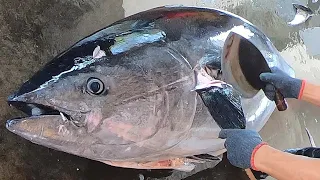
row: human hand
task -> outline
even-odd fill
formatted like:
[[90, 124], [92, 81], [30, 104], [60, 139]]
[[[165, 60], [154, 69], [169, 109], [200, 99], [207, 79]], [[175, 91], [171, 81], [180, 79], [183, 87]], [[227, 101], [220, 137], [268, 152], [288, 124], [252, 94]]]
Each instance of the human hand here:
[[225, 146], [227, 150], [227, 157], [231, 164], [237, 167], [245, 169], [251, 168], [255, 169], [254, 164], [254, 158], [255, 152], [262, 146], [267, 144], [262, 141], [262, 139], [258, 133], [254, 131], [250, 130], [236, 129], [222, 129], [219, 135], [219, 138], [226, 139]]
[[263, 73], [260, 75], [260, 79], [265, 82], [267, 83], [265, 88], [263, 89], [265, 93], [265, 94], [270, 100], [274, 100], [276, 91], [277, 88], [282, 94], [285, 98], [293, 98], [300, 99], [301, 93], [304, 87], [303, 86], [303, 81], [299, 79], [293, 78], [288, 75], [279, 69], [275, 67], [273, 68], [272, 69], [272, 73]]

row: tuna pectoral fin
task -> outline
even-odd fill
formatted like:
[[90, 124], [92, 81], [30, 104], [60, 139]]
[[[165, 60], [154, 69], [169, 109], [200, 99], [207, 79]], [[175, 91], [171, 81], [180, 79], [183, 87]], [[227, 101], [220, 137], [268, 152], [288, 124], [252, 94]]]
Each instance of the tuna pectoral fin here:
[[140, 162], [142, 163], [136, 162], [129, 162], [109, 161], [100, 161], [102, 162], [109, 165], [117, 167], [127, 168], [138, 169], [171, 169], [183, 171], [188, 172], [192, 171], [195, 167], [196, 166], [189, 162], [191, 161], [191, 160], [184, 158], [175, 158], [177, 159], [172, 159], [163, 161], [147, 162]]
[[201, 97], [208, 110], [213, 118], [221, 128], [226, 129], [246, 129], [246, 121], [241, 105], [241, 99], [239, 94], [231, 87], [227, 85], [223, 85], [222, 84], [223, 88], [215, 87], [205, 90], [201, 91], [197, 91]]

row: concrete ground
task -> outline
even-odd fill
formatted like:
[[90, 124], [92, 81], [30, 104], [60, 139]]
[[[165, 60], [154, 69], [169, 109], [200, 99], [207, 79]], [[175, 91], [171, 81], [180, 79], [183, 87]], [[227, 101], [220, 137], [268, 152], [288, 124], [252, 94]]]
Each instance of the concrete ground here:
[[[103, 164], [38, 146], [8, 132], [4, 126], [6, 120], [22, 114], [7, 106], [6, 101], [7, 96], [15, 90], [21, 83], [29, 78], [32, 74], [53, 57], [81, 38], [121, 18], [146, 9], [167, 4], [179, 4], [214, 7], [230, 11], [247, 19], [257, 26], [268, 35], [281, 53], [296, 71], [297, 77], [306, 79], [315, 83], [320, 83], [320, 50], [317, 44], [320, 34], [320, 30], [316, 28], [320, 26], [320, 16], [316, 15], [306, 24], [296, 27], [289, 27], [286, 23], [294, 17], [294, 11], [291, 4], [293, 0], [256, 0], [252, 1], [246, 0], [229, 1], [221, 0], [164, 0], [160, 1], [136, 0], [83, 0], [0, 0], [0, 106], [0, 180], [18, 179], [106, 179], [146, 179], [163, 178], [171, 175], [171, 179], [183, 178], [187, 174], [179, 174], [168, 171], [145, 171], [129, 170], [107, 166]], [[305, 130], [305, 126], [309, 129], [317, 144], [320, 144], [320, 122], [320, 109], [307, 103], [289, 100], [290, 110], [281, 113], [276, 110], [261, 132], [264, 139], [276, 148], [283, 149], [310, 146]], [[187, 178], [188, 179], [245, 179], [241, 171], [224, 162], [213, 169], [205, 170]], [[300, 2], [306, 4], [314, 10], [319, 12], [320, 1], [315, 4], [305, 0]]]

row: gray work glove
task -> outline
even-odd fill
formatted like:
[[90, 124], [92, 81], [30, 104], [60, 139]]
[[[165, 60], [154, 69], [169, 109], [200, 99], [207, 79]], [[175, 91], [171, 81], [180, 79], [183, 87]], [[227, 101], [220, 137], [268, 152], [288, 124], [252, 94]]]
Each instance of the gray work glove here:
[[302, 80], [294, 78], [291, 77], [279, 69], [275, 67], [271, 69], [273, 73], [263, 73], [260, 75], [260, 79], [268, 84], [266, 86], [264, 89], [265, 94], [270, 100], [274, 100], [276, 88], [283, 94], [284, 98], [297, 98], [298, 100], [302, 85]]
[[250, 130], [236, 129], [222, 129], [219, 135], [219, 138], [224, 139], [226, 139], [225, 146], [227, 150], [227, 157], [231, 164], [237, 167], [245, 169], [252, 168], [253, 168], [251, 162], [254, 159], [251, 159], [253, 152], [260, 148], [263, 145], [267, 143], [263, 143], [262, 139], [258, 133], [254, 131]]

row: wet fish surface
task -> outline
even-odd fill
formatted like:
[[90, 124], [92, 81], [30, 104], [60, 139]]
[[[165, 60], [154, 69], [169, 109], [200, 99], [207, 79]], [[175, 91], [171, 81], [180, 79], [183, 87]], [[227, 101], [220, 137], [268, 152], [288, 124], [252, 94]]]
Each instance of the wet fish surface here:
[[224, 153], [224, 140], [217, 138], [221, 128], [242, 128], [260, 130], [276, 107], [261, 92], [251, 99], [243, 99], [239, 93], [220, 79], [222, 74], [231, 72], [221, 72], [221, 52], [226, 38], [231, 30], [249, 36], [256, 40], [258, 46], [271, 53], [275, 66], [287, 71], [291, 70], [265, 35], [247, 20], [230, 13], [215, 9], [188, 7], [160, 7], [137, 14], [116, 22], [105, 28], [81, 40], [49, 62], [8, 99], [9, 104], [25, 112], [29, 117], [12, 119], [7, 122], [7, 129], [34, 143], [61, 151], [102, 162], [114, 166], [141, 169], [176, 169], [184, 171], [191, 171], [197, 163], [203, 161], [187, 158], [195, 155], [208, 154], [212, 156], [218, 156]]

